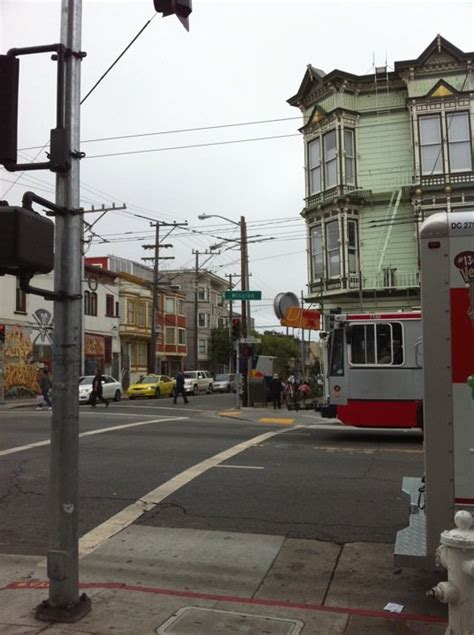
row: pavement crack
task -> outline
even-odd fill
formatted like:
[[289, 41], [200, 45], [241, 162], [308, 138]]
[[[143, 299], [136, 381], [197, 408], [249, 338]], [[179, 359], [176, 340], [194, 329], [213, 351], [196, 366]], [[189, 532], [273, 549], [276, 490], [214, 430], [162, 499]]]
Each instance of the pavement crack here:
[[344, 544], [339, 548], [339, 552], [336, 558], [326, 589], [324, 595], [322, 599], [321, 604], [323, 607], [326, 603], [327, 597], [329, 593], [333, 580], [335, 576], [336, 570], [344, 548]]

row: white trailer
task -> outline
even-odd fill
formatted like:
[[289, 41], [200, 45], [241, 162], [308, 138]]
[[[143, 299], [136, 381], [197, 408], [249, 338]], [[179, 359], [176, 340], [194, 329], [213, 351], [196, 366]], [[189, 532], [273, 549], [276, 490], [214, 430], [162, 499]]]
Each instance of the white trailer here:
[[452, 527], [455, 511], [461, 507], [474, 511], [474, 394], [472, 389], [474, 372], [474, 211], [434, 213], [423, 223], [420, 234], [421, 268], [422, 327], [424, 362], [423, 398], [424, 406], [424, 450], [425, 478], [407, 477], [403, 478], [403, 491], [411, 497], [410, 526], [398, 532], [395, 548], [395, 561], [397, 565], [422, 566], [433, 563], [441, 532]]

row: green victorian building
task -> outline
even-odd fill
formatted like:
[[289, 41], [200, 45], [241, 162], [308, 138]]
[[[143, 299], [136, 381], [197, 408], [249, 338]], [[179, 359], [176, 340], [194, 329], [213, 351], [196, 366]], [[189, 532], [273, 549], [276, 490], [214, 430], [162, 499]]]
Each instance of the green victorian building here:
[[395, 62], [394, 70], [377, 66], [373, 74], [360, 76], [337, 70], [327, 74], [309, 64], [297, 93], [287, 103], [300, 108], [305, 122], [300, 130], [304, 137], [306, 172], [306, 198], [302, 214], [308, 230], [308, 301], [319, 304], [326, 316], [331, 310], [375, 312], [411, 309], [420, 305], [419, 270], [419, 228], [423, 219], [436, 211], [474, 209], [473, 133], [474, 113], [474, 53], [466, 53], [438, 35], [416, 59]]

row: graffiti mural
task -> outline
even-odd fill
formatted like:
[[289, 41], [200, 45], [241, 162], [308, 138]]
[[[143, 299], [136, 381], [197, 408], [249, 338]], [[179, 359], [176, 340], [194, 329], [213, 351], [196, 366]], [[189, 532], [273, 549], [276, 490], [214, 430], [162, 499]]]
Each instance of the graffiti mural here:
[[38, 309], [32, 314], [33, 322], [27, 325], [5, 325], [4, 362], [4, 384], [5, 398], [17, 398], [34, 396], [39, 393], [38, 372], [45, 360], [51, 360], [51, 351], [53, 324], [53, 316], [47, 309]]

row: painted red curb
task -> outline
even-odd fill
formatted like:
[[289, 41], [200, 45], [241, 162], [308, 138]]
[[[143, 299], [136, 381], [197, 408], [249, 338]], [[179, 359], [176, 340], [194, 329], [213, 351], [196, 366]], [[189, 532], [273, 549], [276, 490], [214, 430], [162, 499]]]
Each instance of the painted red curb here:
[[[93, 589], [122, 590], [168, 596], [235, 603], [275, 607], [289, 609], [296, 609], [376, 618], [433, 623], [447, 623], [447, 617], [413, 614], [400, 614], [360, 608], [336, 607], [307, 603], [302, 603], [254, 598], [198, 592], [148, 587], [117, 582], [92, 582], [79, 584], [82, 590]], [[47, 589], [50, 584], [46, 581], [15, 581], [2, 588], [19, 590], [32, 589]]]

